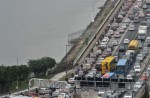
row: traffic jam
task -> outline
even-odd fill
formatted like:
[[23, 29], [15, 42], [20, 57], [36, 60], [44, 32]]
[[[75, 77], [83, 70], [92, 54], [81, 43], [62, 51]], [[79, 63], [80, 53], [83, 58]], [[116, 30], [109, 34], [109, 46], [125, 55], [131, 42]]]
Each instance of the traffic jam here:
[[[112, 23], [109, 24], [104, 32], [106, 34], [96, 42], [93, 48], [89, 54], [81, 65], [76, 67], [74, 77], [69, 79], [68, 82], [72, 84], [80, 80], [76, 79], [80, 77], [85, 79], [83, 80], [89, 81], [88, 79], [92, 78], [111, 79], [133, 79], [134, 81], [133, 87], [129, 86], [130, 90], [129, 91], [125, 90], [120, 92], [119, 89], [114, 90], [107, 89], [105, 90], [98, 87], [96, 87], [97, 92], [97, 96], [100, 98], [120, 98], [121, 96], [125, 98], [132, 98], [136, 96], [136, 95], [144, 85], [144, 82], [148, 80], [150, 72], [149, 60], [150, 56], [149, 55], [150, 37], [149, 32], [150, 32], [149, 27], [150, 29], [149, 23], [150, 25], [150, 13], [149, 4], [150, 4], [149, 0], [126, 0], [125, 3], [122, 8], [115, 16]], [[81, 89], [84, 86], [80, 85]], [[105, 86], [103, 85], [103, 87], [107, 87]], [[126, 85], [121, 85], [124, 86]]]

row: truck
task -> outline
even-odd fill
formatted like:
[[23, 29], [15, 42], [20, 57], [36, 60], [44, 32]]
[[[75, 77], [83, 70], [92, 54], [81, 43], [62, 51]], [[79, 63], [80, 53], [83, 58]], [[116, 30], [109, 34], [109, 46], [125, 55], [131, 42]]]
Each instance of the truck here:
[[138, 39], [141, 40], [145, 40], [145, 39], [147, 35], [147, 26], [139, 26], [138, 33]]

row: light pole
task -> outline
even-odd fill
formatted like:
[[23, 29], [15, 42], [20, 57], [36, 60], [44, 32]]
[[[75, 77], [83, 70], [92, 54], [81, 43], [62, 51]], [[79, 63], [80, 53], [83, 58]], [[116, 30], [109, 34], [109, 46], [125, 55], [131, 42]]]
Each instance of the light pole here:
[[[16, 89], [18, 89], [18, 71], [17, 74], [17, 82]], [[18, 56], [17, 58], [17, 71], [18, 69]]]

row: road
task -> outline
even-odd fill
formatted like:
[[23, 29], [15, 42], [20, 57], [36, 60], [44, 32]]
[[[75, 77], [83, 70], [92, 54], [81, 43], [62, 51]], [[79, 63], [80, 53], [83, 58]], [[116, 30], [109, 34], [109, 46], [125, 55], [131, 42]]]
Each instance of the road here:
[[114, 17], [116, 13], [120, 8], [124, 1], [125, 0], [121, 0], [121, 4], [120, 2], [116, 9], [110, 17], [108, 21], [107, 19], [107, 21], [99, 32], [96, 36], [96, 38], [91, 42], [86, 50], [81, 57], [77, 63], [80, 64], [81, 64], [85, 61], [84, 60], [88, 54], [89, 54], [91, 50], [94, 46], [97, 41], [98, 41], [100, 36], [103, 32], [110, 22], [110, 19], [111, 21]]

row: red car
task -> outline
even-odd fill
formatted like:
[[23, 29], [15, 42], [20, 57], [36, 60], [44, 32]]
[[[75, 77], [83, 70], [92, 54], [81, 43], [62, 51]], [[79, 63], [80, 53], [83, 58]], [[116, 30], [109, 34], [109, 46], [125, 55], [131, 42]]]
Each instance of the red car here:
[[144, 75], [140, 78], [143, 80], [148, 80], [148, 77]]

